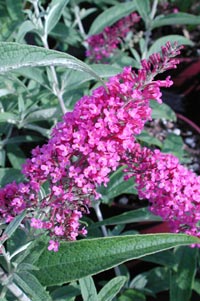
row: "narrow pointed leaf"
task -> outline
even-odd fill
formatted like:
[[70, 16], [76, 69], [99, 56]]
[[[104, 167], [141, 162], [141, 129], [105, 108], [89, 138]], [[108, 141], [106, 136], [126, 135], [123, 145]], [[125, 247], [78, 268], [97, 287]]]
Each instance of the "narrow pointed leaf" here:
[[[67, 92], [72, 90], [76, 90], [78, 85], [81, 85], [88, 81], [89, 81], [94, 78], [89, 74], [86, 74], [82, 72], [77, 71], [76, 73], [72, 72], [72, 70], [67, 70], [67, 71], [64, 76], [64, 80], [66, 78], [65, 83], [66, 81], [66, 88]], [[122, 70], [122, 68], [117, 67], [109, 65], [101, 64], [94, 64], [89, 66], [91, 67], [91, 68], [99, 77], [104, 78], [108, 78], [117, 74], [121, 72]]]
[[152, 28], [156, 28], [162, 26], [167, 26], [176, 24], [187, 24], [196, 25], [200, 24], [200, 16], [193, 15], [191, 14], [179, 12], [181, 13], [176, 13], [166, 15], [162, 15], [158, 16], [155, 19], [152, 23]]
[[136, 7], [140, 15], [145, 22], [149, 19], [150, 11], [150, 1], [148, 0], [135, 0]]
[[153, 215], [148, 209], [149, 208], [140, 208], [140, 209], [128, 211], [116, 216], [111, 217], [103, 220], [104, 221], [98, 222], [97, 222], [91, 225], [91, 228], [94, 228], [103, 225], [116, 225], [122, 224], [135, 223], [145, 221], [162, 221], [161, 217]]
[[140, 133], [142, 134], [137, 135], [137, 139], [141, 142], [144, 142], [148, 144], [149, 146], [152, 145], [158, 146], [160, 148], [162, 147], [162, 143], [158, 138], [154, 137], [150, 134], [149, 133], [148, 131], [144, 130]]
[[91, 26], [88, 34], [91, 35], [97, 34], [101, 32], [106, 26], [110, 26], [112, 25], [120, 19], [134, 11], [136, 8], [135, 1], [131, 1], [126, 3], [121, 3], [114, 6], [106, 10], [97, 17], [94, 21]]
[[1, 240], [3, 244], [7, 239], [11, 237], [11, 236], [16, 230], [19, 226], [26, 215], [26, 211], [23, 211], [22, 213], [15, 217], [7, 227], [4, 232], [4, 234], [5, 238]]
[[39, 268], [39, 271], [35, 271], [34, 273], [41, 283], [45, 286], [60, 285], [67, 282], [75, 280], [104, 271], [131, 259], [140, 258], [146, 255], [151, 254], [177, 246], [182, 245], [186, 245], [194, 243], [199, 243], [199, 239], [195, 237], [189, 236], [182, 234], [157, 234], [155, 235], [150, 234], [146, 235], [134, 235], [110, 237], [102, 238], [88, 239], [72, 242], [61, 243], [59, 251], [55, 253], [45, 250], [40, 257], [38, 261], [35, 265]]
[[23, 11], [22, 13], [23, 7], [23, 1], [21, 0], [15, 1], [11, 0], [7, 0], [5, 1], [6, 3], [6, 7], [10, 16], [12, 20], [21, 20], [19, 19], [23, 18]]
[[178, 263], [178, 267], [177, 270], [172, 271], [171, 277], [170, 280], [170, 301], [189, 301], [191, 300], [192, 288], [195, 275], [196, 271], [197, 251], [197, 249], [189, 248], [180, 248], [176, 250], [175, 254], [176, 258], [176, 262]]
[[2, 187], [9, 183], [13, 182], [14, 181], [19, 182], [24, 180], [24, 176], [19, 169], [9, 168], [0, 168], [0, 186]]
[[26, 117], [25, 122], [28, 123], [44, 120], [51, 120], [56, 116], [57, 110], [56, 108], [52, 107], [52, 108], [36, 110], [33, 112], [32, 112]]
[[176, 115], [174, 111], [168, 105], [164, 103], [161, 104], [163, 105], [158, 104], [156, 101], [152, 100], [150, 103], [150, 107], [152, 108], [152, 113], [151, 115], [153, 119], [163, 119], [161, 118], [172, 121], [176, 121]]
[[14, 279], [17, 284], [18, 285], [22, 288], [25, 293], [30, 296], [32, 301], [52, 301], [52, 300], [49, 294], [45, 289], [39, 282], [36, 277], [27, 271], [24, 271], [20, 272], [16, 273], [18, 274], [14, 274]]
[[81, 289], [81, 293], [83, 300], [84, 301], [92, 301], [97, 300], [97, 293], [95, 285], [93, 280], [91, 276], [87, 276], [79, 280], [80, 287]]
[[145, 277], [145, 278], [147, 281], [146, 287], [145, 288], [151, 291], [155, 294], [160, 293], [158, 292], [169, 290], [170, 275], [170, 271], [168, 268], [164, 267], [157, 267], [141, 274]]
[[52, 0], [49, 6], [49, 10], [47, 15], [45, 18], [45, 33], [47, 34], [55, 27], [59, 20], [62, 14], [64, 8], [67, 4], [70, 1], [68, 0]]
[[29, 45], [21, 44], [10, 42], [0, 42], [0, 59], [1, 63], [0, 68], [0, 73], [4, 73], [9, 71], [16, 70], [23, 67], [32, 67], [49, 66], [53, 66], [58, 65], [88, 73], [92, 75], [95, 78], [103, 83], [99, 76], [87, 65], [81, 61], [72, 56], [68, 54], [53, 50], [51, 50], [40, 47]]
[[13, 168], [18, 169], [20, 170], [26, 158], [25, 154], [24, 153], [19, 146], [15, 145], [15, 147], [14, 147], [11, 145], [7, 145], [6, 150], [7, 148], [7, 155], [10, 162]]
[[15, 124], [18, 122], [18, 116], [15, 114], [7, 112], [2, 112], [0, 115], [0, 123], [2, 122], [6, 122], [10, 123]]
[[28, 32], [33, 31], [35, 30], [35, 26], [34, 25], [31, 21], [27, 20], [23, 22], [20, 26], [17, 33], [16, 38], [16, 42], [20, 43], [23, 42], [25, 36]]
[[172, 268], [175, 267], [176, 263], [176, 260], [174, 255], [172, 251], [173, 250], [168, 250], [161, 252], [158, 254], [153, 254], [143, 257], [143, 261], [151, 262], [159, 265], [163, 265], [164, 267], [168, 267]]
[[112, 301], [113, 299], [118, 293], [124, 285], [127, 279], [125, 276], [118, 276], [109, 281], [100, 291], [98, 295], [98, 301]]

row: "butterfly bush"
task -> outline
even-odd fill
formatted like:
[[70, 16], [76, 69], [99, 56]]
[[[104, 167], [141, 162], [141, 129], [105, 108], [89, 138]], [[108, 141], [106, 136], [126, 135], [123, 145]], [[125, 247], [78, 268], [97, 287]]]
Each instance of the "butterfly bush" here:
[[[173, 84], [169, 77], [164, 80], [154, 80], [157, 74], [176, 67], [178, 60], [174, 57], [180, 53], [180, 48], [176, 44], [172, 45], [168, 42], [162, 49], [162, 54], [152, 54], [149, 59], [141, 62], [142, 67], [137, 73], [129, 67], [124, 68], [122, 73], [110, 78], [106, 84], [95, 89], [91, 95], [83, 96], [76, 104], [73, 111], [65, 114], [62, 121], [55, 126], [47, 144], [33, 149], [31, 158], [27, 160], [22, 170], [27, 182], [18, 184], [14, 183], [9, 184], [0, 190], [0, 216], [8, 223], [26, 208], [31, 227], [47, 231], [50, 235], [49, 250], [58, 251], [60, 239], [75, 240], [80, 235], [86, 235], [87, 231], [81, 221], [83, 214], [87, 214], [92, 201], [101, 197], [97, 190], [100, 185], [106, 186], [109, 181], [109, 175], [120, 166], [127, 165], [128, 176], [135, 176], [140, 198], [148, 198], [152, 204], [151, 210], [166, 219], [170, 220], [173, 226], [173, 231], [179, 231], [199, 235], [195, 226], [198, 219], [198, 215], [194, 208], [199, 199], [197, 189], [199, 185], [199, 178], [194, 174], [179, 164], [176, 158], [170, 155], [164, 155], [159, 152], [139, 148], [136, 138], [141, 132], [146, 121], [151, 119], [151, 110], [149, 103], [152, 98], [161, 104], [161, 96], [160, 87], [168, 87]], [[47, 196], [43, 196], [41, 188], [48, 190]]]
[[127, 35], [130, 30], [133, 30], [133, 26], [140, 21], [140, 16], [136, 13], [135, 12], [123, 18], [110, 27], [105, 27], [103, 31], [99, 34], [94, 35], [90, 36], [87, 40], [88, 45], [88, 49], [86, 52], [86, 56], [90, 58], [91, 61], [95, 62], [99, 62], [103, 60], [104, 59], [108, 58], [115, 52], [122, 40], [126, 38]]

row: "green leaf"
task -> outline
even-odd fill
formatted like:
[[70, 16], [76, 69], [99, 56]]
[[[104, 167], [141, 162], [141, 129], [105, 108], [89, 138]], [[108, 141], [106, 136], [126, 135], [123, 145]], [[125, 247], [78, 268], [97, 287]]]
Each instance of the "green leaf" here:
[[200, 295], [200, 279], [195, 279], [193, 283], [193, 286], [192, 287], [195, 292]]
[[53, 50], [46, 49], [41, 47], [34, 46], [9, 42], [0, 42], [0, 59], [1, 63], [0, 68], [0, 73], [4, 73], [9, 71], [16, 70], [23, 67], [30, 67], [49, 66], [53, 66], [58, 65], [88, 73], [98, 80], [103, 83], [100, 77], [87, 65], [81, 61], [72, 56], [68, 54]]
[[169, 133], [163, 143], [162, 150], [162, 152], [166, 153], [170, 153], [176, 156], [181, 160], [183, 159], [185, 153], [184, 149], [184, 145], [183, 140], [181, 136], [177, 136], [177, 135], [173, 133]]
[[182, 247], [183, 248], [178, 248], [175, 252], [176, 257], [176, 261], [178, 265], [177, 269], [173, 271], [172, 272], [170, 280], [170, 301], [189, 301], [191, 296], [192, 291], [192, 287], [196, 271], [197, 253], [197, 249], [185, 247], [184, 248]]
[[46, 14], [45, 19], [44, 30], [46, 35], [51, 32], [51, 30], [55, 27], [59, 20], [62, 14], [63, 10], [67, 4], [68, 4], [69, 0], [52, 0], [49, 6], [48, 7], [47, 16]]
[[56, 26], [53, 29], [50, 34], [50, 36], [54, 37], [57, 41], [61, 41], [60, 40], [66, 45], [70, 44], [69, 45], [77, 46], [81, 44], [77, 44], [83, 41], [82, 40], [78, 31], [74, 28], [70, 27], [66, 27], [66, 26], [64, 23], [58, 22]]
[[[89, 81], [94, 78], [89, 74], [86, 74], [82, 72], [77, 71], [76, 73], [71, 70], [67, 70], [62, 78], [62, 80], [66, 87], [67, 92], [71, 91], [72, 90], [77, 90], [77, 86], [81, 85], [88, 81]], [[99, 77], [104, 78], [108, 78], [117, 74], [121, 72], [122, 70], [122, 68], [117, 67], [109, 65], [101, 64], [94, 64], [89, 66], [91, 67], [91, 68]]]
[[0, 117], [0, 123], [3, 122], [7, 122], [13, 124], [17, 124], [18, 122], [18, 116], [12, 113], [6, 112], [1, 112]]
[[92, 24], [89, 31], [88, 35], [92, 35], [100, 33], [105, 27], [113, 25], [116, 22], [120, 19], [124, 17], [132, 12], [136, 10], [136, 8], [135, 1], [129, 1], [131, 2], [124, 3], [120, 3], [106, 10], [97, 17]]
[[27, 294], [30, 296], [32, 301], [52, 301], [52, 300], [49, 294], [45, 289], [40, 283], [35, 276], [30, 273], [27, 271], [23, 271], [15, 274], [14, 275], [14, 280], [25, 292]]
[[186, 245], [194, 243], [199, 243], [199, 239], [195, 237], [189, 236], [182, 234], [159, 234], [153, 235], [150, 234], [146, 235], [137, 235], [119, 236], [102, 238], [88, 239], [72, 242], [62, 242], [58, 253], [45, 250], [35, 265], [39, 268], [39, 271], [35, 271], [34, 273], [39, 280], [44, 286], [61, 285], [61, 284], [95, 274], [111, 268], [131, 259], [140, 258], [146, 255], [161, 251], [180, 245]]
[[79, 279], [80, 289], [81, 287], [81, 292], [83, 300], [84, 301], [91, 301], [98, 300], [97, 295], [97, 293], [95, 285], [93, 280], [91, 276], [88, 276], [81, 279]]
[[[41, 85], [45, 86], [45, 88], [49, 88], [46, 83], [47, 81], [45, 82], [44, 70], [42, 70], [39, 68], [31, 68], [25, 67], [27, 68], [21, 68], [13, 73], [17, 74], [19, 76], [24, 76], [26, 78], [32, 79], [37, 82]], [[81, 71], [80, 73], [82, 73]]]
[[150, 107], [152, 108], [152, 114], [151, 114], [153, 119], [165, 119], [171, 121], [176, 121], [176, 116], [175, 112], [167, 105], [168, 104], [162, 103], [162, 105], [158, 103], [154, 100], [153, 99], [150, 103]]
[[173, 267], [177, 264], [176, 263], [175, 257], [171, 250], [168, 250], [158, 253], [146, 256], [141, 260], [154, 263], [161, 265], [164, 265], [166, 267]]
[[135, 0], [136, 8], [139, 13], [139, 14], [142, 18], [145, 21], [143, 22], [147, 22], [149, 18], [150, 14], [150, 1], [148, 0]]
[[51, 294], [53, 300], [56, 301], [65, 301], [70, 299], [68, 298], [72, 298], [77, 296], [80, 295], [80, 289], [78, 285], [72, 282], [72, 283], [68, 284], [70, 285], [60, 287], [54, 290]]
[[101, 198], [102, 202], [107, 203], [109, 203], [114, 198], [124, 193], [129, 194], [137, 194], [137, 192], [135, 188], [134, 187], [134, 182], [133, 178], [130, 179], [126, 181], [124, 179], [124, 175], [125, 175], [123, 171], [124, 167], [122, 167], [120, 168], [110, 176], [110, 180], [107, 186], [108, 187], [101, 186], [98, 190], [100, 194], [101, 192]]
[[152, 293], [156, 294], [162, 291], [165, 291], [169, 289], [170, 275], [170, 270], [164, 267], [159, 267], [152, 269], [149, 271], [142, 274], [146, 279], [147, 281], [146, 289], [150, 290]]
[[98, 294], [98, 301], [112, 301], [113, 299], [118, 293], [121, 290], [125, 283], [127, 279], [127, 277], [123, 276], [120, 276], [116, 277], [111, 280], [102, 288]]
[[147, 283], [147, 281], [146, 277], [142, 274], [138, 274], [137, 276], [133, 278], [129, 285], [129, 288], [134, 288], [139, 290], [143, 290], [145, 287]]
[[52, 108], [36, 110], [35, 111], [30, 113], [30, 114], [26, 116], [25, 121], [25, 123], [34, 122], [43, 120], [47, 120], [47, 121], [51, 119], [55, 116], [57, 112], [57, 108], [53, 108], [52, 106]]
[[20, 228], [18, 228], [12, 236], [7, 242], [6, 247], [9, 253], [12, 254], [17, 250], [23, 246], [27, 244], [27, 236], [25, 232]]
[[5, 149], [0, 149], [0, 166], [3, 167], [5, 166], [6, 156], [6, 154]]
[[200, 16], [192, 15], [193, 14], [184, 13], [180, 12], [180, 13], [164, 15], [160, 15], [155, 18], [152, 23], [152, 29], [162, 26], [176, 25], [181, 24], [192, 25], [196, 25], [200, 24]]
[[146, 298], [144, 294], [143, 293], [133, 289], [127, 289], [127, 291], [126, 289], [124, 293], [123, 291], [123, 294], [119, 297], [118, 301], [134, 301], [132, 300], [137, 301], [146, 301]]
[[141, 134], [137, 135], [137, 138], [139, 141], [147, 143], [149, 145], [154, 145], [159, 147], [160, 149], [162, 146], [162, 142], [158, 139], [155, 137], [154, 137], [148, 133], [148, 131], [143, 130]]
[[0, 89], [0, 97], [2, 97], [7, 95], [12, 94], [12, 91], [10, 89], [6, 89], [2, 88], [4, 89]]
[[17, 136], [9, 138], [7, 142], [6, 141], [7, 146], [9, 144], [18, 144], [23, 143], [38, 142], [42, 139], [41, 138], [37, 136], [31, 135], [32, 136], [27, 135], [23, 135], [21, 136]]
[[5, 185], [14, 181], [18, 182], [23, 181], [24, 177], [21, 173], [22, 172], [18, 169], [10, 168], [0, 168], [0, 186], [5, 186]]
[[161, 47], [165, 45], [169, 40], [172, 44], [177, 41], [178, 45], [188, 45], [192, 46], [195, 44], [192, 41], [185, 37], [180, 35], [168, 35], [163, 37], [162, 37], [158, 39], [153, 43], [148, 52], [147, 58], [148, 57], [154, 53], [159, 52], [161, 51]]
[[17, 146], [16, 144], [14, 148], [13, 145], [7, 145], [7, 155], [10, 162], [13, 168], [17, 169], [21, 169], [22, 165], [25, 161], [26, 157], [23, 151]]
[[14, 20], [21, 20], [23, 17], [23, 11], [22, 13], [23, 7], [23, 1], [21, 0], [16, 1], [10, 0], [6, 0], [6, 6], [9, 14], [13, 21]]
[[94, 228], [103, 225], [114, 225], [125, 224], [141, 222], [146, 221], [162, 221], [162, 219], [158, 216], [153, 215], [148, 209], [149, 208], [142, 208], [138, 209], [122, 213], [122, 214], [105, 219], [103, 221], [94, 223], [89, 227]]
[[31, 21], [27, 20], [23, 22], [20, 26], [17, 33], [16, 38], [16, 42], [18, 43], [22, 43], [24, 41], [24, 37], [25, 37], [27, 33], [35, 30], [35, 26], [34, 25]]
[[46, 245], [47, 241], [46, 237], [42, 236], [37, 239], [34, 240], [23, 253], [20, 254], [15, 261], [18, 265], [22, 263], [25, 264], [29, 264], [33, 265], [37, 268], [35, 264], [38, 260], [41, 255], [46, 248]]
[[50, 130], [37, 125], [31, 124], [25, 124], [23, 127], [27, 129], [29, 129], [35, 131], [39, 133], [45, 137], [49, 138], [50, 132]]
[[26, 210], [24, 211], [13, 219], [10, 223], [6, 228], [3, 234], [4, 238], [4, 239], [1, 240], [2, 245], [8, 238], [10, 238], [13, 233], [14, 233], [21, 223], [26, 215]]

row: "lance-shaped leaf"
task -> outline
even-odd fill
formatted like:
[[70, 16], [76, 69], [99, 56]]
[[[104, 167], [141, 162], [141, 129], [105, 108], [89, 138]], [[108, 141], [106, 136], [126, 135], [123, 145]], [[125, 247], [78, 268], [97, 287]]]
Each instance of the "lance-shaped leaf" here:
[[141, 222], [146, 221], [162, 221], [161, 217], [153, 215], [148, 209], [149, 208], [141, 208], [139, 209], [133, 210], [126, 212], [122, 213], [122, 214], [105, 219], [102, 221], [91, 224], [90, 228], [95, 228], [100, 226], [103, 225], [115, 225], [133, 223]]
[[148, 0], [139, 1], [141, 0], [135, 0], [136, 7], [140, 15], [145, 22], [148, 21], [150, 13], [150, 1]]
[[55, 26], [58, 22], [62, 14], [64, 8], [67, 4], [70, 1], [68, 0], [54, 0], [50, 3], [49, 8], [49, 10], [46, 16], [45, 17], [45, 33], [48, 34]]
[[120, 19], [134, 11], [136, 8], [135, 1], [130, 1], [132, 2], [122, 3], [118, 4], [106, 10], [97, 17], [92, 24], [89, 31], [89, 35], [92, 35], [100, 33], [106, 26], [110, 26], [112, 25]]
[[93, 301], [98, 299], [97, 297], [97, 293], [95, 285], [93, 280], [91, 276], [87, 276], [79, 280], [80, 288], [81, 288], [81, 292], [83, 300], [84, 301]]
[[191, 300], [192, 288], [195, 276], [196, 271], [197, 255], [197, 250], [192, 248], [178, 248], [175, 252], [177, 267], [172, 271], [170, 279], [170, 301], [187, 301]]
[[131, 259], [140, 258], [146, 255], [151, 254], [177, 246], [182, 245], [186, 245], [194, 243], [199, 243], [199, 239], [195, 237], [189, 236], [182, 234], [155, 234], [157, 235], [148, 234], [146, 235], [137, 235], [119, 236], [102, 238], [88, 239], [84, 239], [79, 241], [62, 243], [58, 252], [55, 253], [45, 250], [34, 265], [40, 269], [34, 272], [35, 275], [44, 286], [59, 285], [70, 281], [79, 279], [87, 276], [96, 274], [103, 271], [111, 268]]
[[40, 47], [29, 45], [21, 44], [10, 42], [0, 42], [0, 62], [1, 60], [0, 69], [0, 73], [4, 73], [9, 71], [16, 70], [23, 67], [32, 67], [49, 66], [53, 66], [57, 65], [72, 69], [77, 70], [91, 74], [92, 76], [103, 83], [100, 77], [87, 65], [81, 61], [72, 56], [68, 54], [53, 50], [51, 50]]
[[192, 15], [193, 14], [184, 13], [180, 12], [180, 13], [164, 15], [160, 15], [155, 18], [152, 23], [152, 27], [153, 29], [161, 26], [167, 26], [176, 24], [187, 24], [196, 25], [200, 24], [200, 16]]
[[118, 276], [109, 281], [100, 291], [98, 295], [98, 301], [112, 301], [114, 298], [124, 285], [127, 279], [125, 276]]
[[14, 218], [10, 223], [5, 230], [3, 234], [3, 237], [1, 241], [2, 245], [8, 238], [10, 238], [13, 233], [14, 233], [21, 223], [23, 219], [24, 219], [26, 215], [26, 211], [23, 211], [23, 212]]
[[24, 271], [14, 274], [14, 282], [18, 285], [24, 290], [26, 294], [30, 296], [32, 301], [52, 301], [52, 300], [49, 294], [46, 290], [32, 274], [27, 271]]

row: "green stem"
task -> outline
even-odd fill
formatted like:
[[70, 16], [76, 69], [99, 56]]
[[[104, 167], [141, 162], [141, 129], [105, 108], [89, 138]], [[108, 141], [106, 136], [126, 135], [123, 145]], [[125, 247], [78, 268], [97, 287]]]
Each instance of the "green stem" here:
[[[103, 218], [102, 213], [100, 209], [100, 204], [98, 201], [94, 204], [94, 208], [98, 221], [103, 221]], [[103, 224], [101, 227], [101, 229], [104, 237], [105, 237], [109, 236], [106, 228]]]
[[2, 298], [4, 294], [5, 296], [5, 287], [20, 301], [31, 301], [31, 300], [16, 284], [12, 282], [10, 277], [6, 274], [2, 268], [0, 266], [0, 281], [2, 285], [4, 285], [1, 295]]
[[78, 6], [76, 4], [74, 7], [74, 12], [76, 19], [77, 24], [80, 32], [82, 36], [85, 40], [86, 37], [86, 34], [84, 28], [79, 14], [80, 10]]
[[154, 0], [152, 7], [151, 13], [150, 16], [151, 20], [153, 20], [155, 16], [157, 10], [158, 0]]
[[149, 20], [146, 22], [145, 27], [146, 27], [145, 38], [144, 50], [142, 54], [142, 59], [145, 59], [147, 57], [148, 49], [149, 44], [152, 30], [152, 22], [155, 16], [157, 10], [158, 0], [154, 0], [151, 11]]
[[[60, 106], [62, 110], [63, 114], [67, 113], [65, 112], [67, 111], [64, 103], [63, 94], [62, 90], [59, 88], [59, 84], [58, 79], [55, 68], [54, 66], [50, 66], [51, 74], [52, 72], [53, 84], [53, 92], [55, 96], [57, 96]], [[45, 35], [42, 39], [43, 44], [46, 49], [49, 49], [49, 46], [47, 41], [47, 37]]]
[[[53, 92], [54, 94], [58, 99], [63, 114], [65, 114], [67, 110], [66, 109], [64, 102], [63, 95], [63, 91], [59, 88], [59, 84], [58, 79], [55, 68], [56, 67], [52, 66], [50, 68], [53, 80]], [[38, 2], [37, 0], [33, 2], [33, 8], [34, 6], [35, 15], [38, 21], [38, 24], [42, 32], [42, 34], [40, 35], [44, 48], [49, 49], [48, 40], [47, 34], [46, 34], [44, 30], [44, 26], [42, 21], [40, 17], [40, 12], [38, 6]]]

